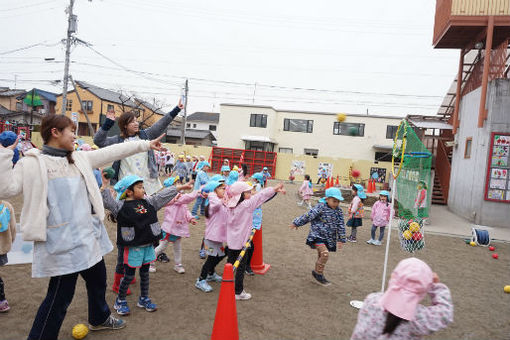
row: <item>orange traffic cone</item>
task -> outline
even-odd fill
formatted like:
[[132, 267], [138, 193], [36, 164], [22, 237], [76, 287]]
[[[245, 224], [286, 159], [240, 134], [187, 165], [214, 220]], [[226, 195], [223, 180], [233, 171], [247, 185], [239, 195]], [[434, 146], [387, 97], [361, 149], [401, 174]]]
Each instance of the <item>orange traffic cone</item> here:
[[377, 191], [376, 184], [375, 178], [372, 182], [372, 192], [376, 192]]
[[369, 179], [367, 185], [367, 193], [372, 193], [372, 190], [371, 179]]
[[269, 264], [265, 264], [263, 260], [263, 249], [262, 230], [262, 226], [261, 229], [256, 231], [253, 238], [252, 242], [254, 247], [254, 250], [250, 264], [252, 271], [257, 274], [263, 275], [269, 270], [270, 266]]
[[236, 306], [234, 283], [233, 264], [227, 263], [224, 267], [223, 276], [218, 301], [211, 339], [212, 340], [238, 340], [239, 336]]
[[339, 175], [337, 175], [336, 180], [336, 181], [335, 185], [338, 186], [340, 185], [339, 180]]

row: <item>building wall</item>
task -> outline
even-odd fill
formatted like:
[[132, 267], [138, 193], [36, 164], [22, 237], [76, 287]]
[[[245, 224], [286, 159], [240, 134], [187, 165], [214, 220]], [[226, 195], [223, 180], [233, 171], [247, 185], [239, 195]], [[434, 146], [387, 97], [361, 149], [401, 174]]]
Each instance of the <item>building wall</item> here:
[[[276, 143], [275, 152], [280, 148], [292, 148], [295, 155], [304, 155], [304, 149], [319, 149], [319, 156], [338, 157], [360, 160], [368, 160], [373, 161], [375, 157], [375, 151], [372, 145], [381, 145], [391, 147], [393, 143], [392, 139], [386, 139], [386, 129], [388, 125], [397, 126], [402, 118], [394, 118], [348, 115], [344, 123], [365, 123], [364, 137], [337, 135], [333, 135], [333, 127], [336, 120], [336, 114], [307, 113], [284, 111], [278, 111], [269, 107], [242, 106], [222, 105], [218, 130], [218, 147], [244, 148], [245, 144], [242, 140], [242, 136], [256, 136], [267, 137]], [[313, 120], [313, 133], [308, 133], [284, 131], [284, 118]], [[264, 114], [268, 115], [266, 128], [250, 127], [250, 114]]]
[[0, 105], [1, 105], [8, 109], [12, 111], [16, 111], [16, 104], [18, 101], [16, 98], [16, 96], [11, 96], [13, 97], [0, 97]]
[[[460, 125], [456, 136], [457, 144], [453, 151], [448, 204], [449, 208], [457, 214], [469, 219], [476, 224], [491, 226], [510, 227], [510, 204], [494, 202], [484, 200], [487, 169], [490, 145], [490, 132], [510, 132], [510, 79], [499, 79], [489, 83], [488, 96], [488, 118], [483, 128], [477, 128], [481, 89], [474, 90], [462, 98], [460, 109]], [[472, 148], [470, 158], [464, 158], [466, 141], [467, 137], [472, 137]]]
[[[207, 130], [209, 130], [210, 125], [213, 125], [217, 127], [217, 124], [215, 123], [204, 122], [198, 121], [187, 121], [187, 129]], [[196, 125], [196, 126], [193, 125], [197, 124]], [[189, 127], [188, 125], [189, 123]]]
[[510, 15], [510, 0], [500, 0], [496, 1], [492, 0], [453, 0], [452, 3], [451, 15], [473, 15], [477, 16], [480, 15], [484, 16], [489, 15]]

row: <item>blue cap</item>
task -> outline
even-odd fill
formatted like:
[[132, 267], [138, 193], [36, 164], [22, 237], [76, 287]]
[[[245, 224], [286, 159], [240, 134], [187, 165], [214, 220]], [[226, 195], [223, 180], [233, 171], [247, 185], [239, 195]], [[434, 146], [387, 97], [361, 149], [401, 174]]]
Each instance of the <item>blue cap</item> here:
[[263, 177], [262, 173], [258, 172], [259, 173], [254, 173], [251, 177], [255, 179], [260, 183], [263, 183], [264, 179], [264, 175]]
[[135, 175], [129, 175], [124, 177], [119, 181], [115, 184], [114, 189], [118, 194], [117, 195], [117, 200], [120, 200], [125, 199], [125, 193], [128, 188], [132, 185], [138, 182], [143, 182], [143, 178], [139, 176]]
[[214, 191], [217, 187], [224, 184], [218, 181], [209, 181], [202, 189], [201, 191], [205, 193], [209, 193]]
[[326, 189], [324, 198], [319, 201], [324, 202], [325, 202], [325, 199], [328, 198], [334, 198], [340, 201], [344, 201], [344, 199], [341, 192], [338, 188], [328, 188], [330, 189]]
[[355, 186], [357, 190], [357, 194], [359, 198], [364, 199], [367, 197], [364, 191], [363, 185], [362, 187], [360, 184], [354, 184], [354, 186]]
[[390, 198], [390, 193], [388, 191], [384, 190], [380, 192], [379, 195], [384, 196], [386, 196], [389, 200]]
[[231, 185], [238, 181], [239, 175], [240, 174], [236, 171], [232, 170], [233, 171], [230, 171], [229, 175], [226, 181], [226, 184], [230, 186]]
[[210, 181], [217, 181], [222, 183], [226, 181], [225, 180], [223, 176], [218, 174], [215, 175], [210, 178]]
[[265, 167], [264, 166], [263, 171], [267, 171], [268, 169], [269, 168]]
[[165, 180], [163, 184], [165, 187], [169, 187], [173, 185], [175, 182], [179, 180], [179, 176], [174, 176], [176, 177], [170, 177]]
[[230, 172], [231, 169], [230, 168], [228, 165], [223, 165], [221, 168], [221, 172]]
[[200, 170], [204, 167], [206, 166], [210, 167], [210, 166], [209, 162], [205, 161], [200, 161], [197, 166], [197, 169]]

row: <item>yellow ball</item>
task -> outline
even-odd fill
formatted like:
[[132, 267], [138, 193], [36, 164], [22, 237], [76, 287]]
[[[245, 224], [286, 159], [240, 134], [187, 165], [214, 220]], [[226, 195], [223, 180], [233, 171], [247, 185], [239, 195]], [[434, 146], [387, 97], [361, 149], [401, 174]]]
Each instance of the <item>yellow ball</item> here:
[[82, 339], [86, 337], [89, 331], [88, 327], [84, 324], [76, 324], [73, 328], [72, 330], [72, 334], [73, 338], [78, 339]]
[[403, 232], [403, 236], [406, 240], [410, 240], [412, 238], [413, 234], [410, 230], [406, 230]]
[[504, 285], [504, 292], [506, 293], [510, 293], [510, 285], [506, 285], [505, 287]]
[[420, 231], [420, 227], [419, 223], [415, 222], [414, 222], [410, 224], [409, 229], [411, 232], [416, 233], [414, 232], [418, 232]]
[[472, 241], [471, 240], [470, 245], [474, 247], [475, 245], [476, 247], [476, 243]]
[[342, 113], [338, 113], [340, 114], [337, 114], [337, 120], [338, 122], [342, 122], [345, 121], [346, 117], [346, 115]]

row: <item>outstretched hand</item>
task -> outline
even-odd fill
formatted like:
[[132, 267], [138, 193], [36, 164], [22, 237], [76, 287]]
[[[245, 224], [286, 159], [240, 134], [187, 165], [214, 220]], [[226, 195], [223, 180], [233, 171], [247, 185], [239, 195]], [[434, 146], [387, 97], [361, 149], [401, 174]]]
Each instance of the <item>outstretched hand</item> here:
[[286, 191], [284, 187], [283, 183], [281, 183], [277, 184], [274, 188], [275, 192], [279, 193], [286, 194]]
[[184, 108], [184, 104], [182, 103], [182, 99], [180, 99], [178, 105], [177, 105], [179, 109], [183, 110], [182, 109]]
[[176, 186], [176, 187], [178, 191], [182, 191], [189, 190], [193, 188], [193, 183], [191, 182], [189, 182], [183, 185], [180, 185]]
[[292, 224], [288, 227], [292, 230], [297, 230], [298, 227], [296, 225]]
[[162, 146], [161, 140], [165, 135], [165, 133], [159, 136], [159, 137], [155, 139], [150, 141], [150, 148], [153, 150], [159, 151], [163, 149], [163, 144]]
[[106, 114], [106, 118], [114, 121], [116, 120], [116, 116], [114, 111], [108, 111]]

